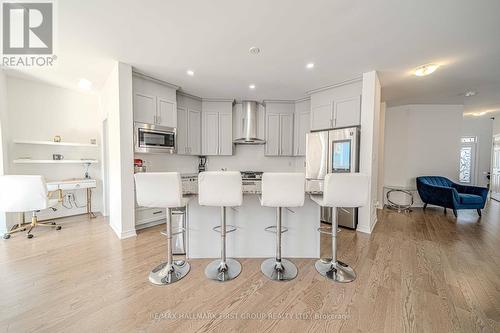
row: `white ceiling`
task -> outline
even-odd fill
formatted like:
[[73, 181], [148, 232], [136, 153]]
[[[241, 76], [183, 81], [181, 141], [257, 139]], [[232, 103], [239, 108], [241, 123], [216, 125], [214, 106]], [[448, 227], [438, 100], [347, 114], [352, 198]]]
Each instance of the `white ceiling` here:
[[[297, 99], [303, 97], [306, 91], [359, 76], [369, 70], [379, 70], [383, 88], [383, 99], [393, 105], [405, 103], [466, 103], [470, 109], [500, 106], [500, 0], [424, 0], [412, 1], [390, 0], [312, 0], [251, 0], [247, 1], [227, 0], [170, 1], [164, 0], [139, 1], [135, 0], [58, 0], [57, 5], [57, 36], [56, 43], [57, 65], [54, 69], [30, 70], [29, 75], [63, 86], [76, 87], [79, 78], [88, 78], [98, 90], [109, 73], [114, 59], [128, 63], [141, 71], [180, 86], [186, 91], [204, 97], [267, 99]], [[432, 62], [444, 65], [429, 77], [415, 77], [410, 73], [416, 66]], [[471, 88], [479, 90], [479, 94], [467, 100], [459, 94]], [[249, 54], [248, 49], [255, 45], [263, 51], [257, 56]], [[307, 62], [315, 62], [314, 70], [304, 69]], [[196, 71], [193, 77], [185, 75], [188, 68]], [[257, 85], [255, 91], [249, 91], [250, 83]]]

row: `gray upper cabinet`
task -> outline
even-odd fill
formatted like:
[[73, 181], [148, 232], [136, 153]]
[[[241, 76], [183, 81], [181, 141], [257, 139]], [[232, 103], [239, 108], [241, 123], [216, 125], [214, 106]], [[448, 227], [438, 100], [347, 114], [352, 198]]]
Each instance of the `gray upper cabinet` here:
[[305, 156], [306, 140], [306, 136], [310, 129], [310, 119], [311, 115], [310, 100], [303, 100], [305, 101], [295, 102], [295, 117], [294, 152], [294, 156]]
[[190, 109], [188, 111], [188, 143], [189, 153], [192, 155], [201, 155], [201, 111]]
[[134, 121], [144, 123], [151, 124], [155, 124], [156, 116], [156, 97], [154, 96], [136, 92], [134, 95]]
[[177, 131], [177, 153], [181, 155], [201, 155], [201, 111], [189, 108], [178, 106], [177, 119], [178, 124]]
[[184, 155], [201, 155], [201, 133], [202, 103], [200, 98], [180, 92], [177, 93], [177, 124], [178, 122], [177, 130], [177, 154]]
[[358, 80], [350, 83], [311, 93], [311, 102], [310, 125], [310, 130], [321, 130], [335, 128], [354, 126], [360, 125], [361, 121], [361, 103], [362, 81]]
[[310, 118], [311, 124], [311, 130], [317, 130], [328, 129], [333, 127], [333, 117], [332, 102], [320, 105], [313, 106], [311, 109], [311, 114]]
[[232, 116], [233, 100], [203, 100], [202, 105], [202, 155], [233, 155], [233, 118]]
[[294, 104], [290, 102], [282, 102], [266, 101], [266, 133], [265, 156], [293, 156], [294, 121]]
[[172, 101], [166, 99], [161, 97], [157, 97], [157, 124], [162, 126], [171, 127], [177, 127], [177, 117], [176, 102]]
[[280, 151], [280, 114], [268, 113], [266, 116], [266, 138], [265, 151], [265, 155], [272, 156], [278, 156]]
[[335, 100], [334, 103], [334, 127], [346, 127], [351, 126], [360, 125], [361, 119], [361, 96], [355, 96], [350, 98]]
[[150, 80], [134, 75], [133, 78], [133, 91], [134, 121], [149, 124], [171, 127], [177, 127], [177, 114], [176, 91], [174, 88], [164, 85], [155, 81]]

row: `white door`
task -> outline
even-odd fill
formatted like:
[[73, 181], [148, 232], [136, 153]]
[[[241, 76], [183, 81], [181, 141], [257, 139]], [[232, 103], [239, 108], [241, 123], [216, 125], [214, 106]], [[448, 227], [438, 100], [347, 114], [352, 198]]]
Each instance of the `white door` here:
[[157, 102], [158, 100], [157, 117], [157, 124], [162, 126], [171, 127], [177, 127], [177, 120], [176, 103], [163, 98], [158, 97]]
[[500, 201], [500, 135], [495, 135], [493, 142], [492, 165], [492, 170], [490, 179], [491, 197], [496, 200]]
[[332, 122], [332, 103], [329, 104], [314, 106], [311, 109], [311, 130], [329, 129], [333, 127]]
[[203, 155], [218, 155], [219, 135], [219, 112], [203, 112], [203, 120], [202, 124], [203, 128], [202, 130], [203, 134], [202, 149]]
[[301, 112], [297, 114], [297, 120], [296, 118], [297, 124], [296, 126], [297, 130], [297, 135], [294, 141], [295, 147], [295, 156], [305, 156], [306, 144], [306, 136], [309, 131], [310, 125], [310, 112], [306, 112]]
[[232, 113], [219, 113], [219, 150], [218, 155], [232, 155], [233, 144], [232, 141], [233, 136], [232, 133]]
[[272, 156], [279, 156], [280, 136], [280, 114], [266, 114], [266, 136], [265, 151], [265, 155]]
[[293, 114], [281, 114], [280, 117], [280, 156], [293, 156]]
[[189, 133], [188, 120], [188, 113], [186, 108], [182, 107], [177, 107], [177, 119], [178, 123], [176, 140], [177, 138], [177, 154], [183, 155], [188, 153], [188, 137]]
[[333, 123], [335, 128], [344, 127], [355, 126], [360, 125], [361, 101], [361, 96], [357, 96], [352, 98], [347, 99], [337, 100], [334, 103], [334, 119]]
[[133, 109], [134, 117], [134, 121], [149, 124], [156, 124], [156, 98], [157, 97], [141, 93], [134, 93], [134, 111]]
[[188, 114], [188, 141], [189, 153], [193, 155], [201, 155], [201, 111], [189, 109]]

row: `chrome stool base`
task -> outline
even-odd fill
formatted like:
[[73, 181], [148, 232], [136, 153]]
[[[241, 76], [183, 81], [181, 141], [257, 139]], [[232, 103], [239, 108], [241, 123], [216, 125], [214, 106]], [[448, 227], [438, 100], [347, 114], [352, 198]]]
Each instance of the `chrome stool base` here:
[[267, 277], [272, 280], [279, 281], [286, 281], [294, 279], [297, 275], [298, 270], [296, 266], [290, 261], [286, 259], [281, 259], [281, 263], [274, 258], [269, 258], [262, 262], [261, 266], [261, 270], [263, 274]]
[[242, 268], [240, 263], [236, 260], [231, 258], [225, 260], [225, 266], [224, 268], [221, 259], [215, 260], [208, 264], [205, 269], [205, 273], [206, 277], [212, 280], [223, 282], [235, 279], [241, 272]]
[[174, 283], [178, 281], [187, 275], [190, 270], [190, 266], [188, 262], [180, 260], [181, 261], [174, 261], [171, 266], [170, 271], [167, 266], [169, 264], [166, 262], [161, 264], [156, 267], [150, 272], [149, 279], [150, 282], [156, 285], [165, 285]]
[[356, 278], [356, 274], [354, 270], [348, 265], [340, 261], [333, 262], [330, 258], [326, 259], [320, 259], [316, 261], [315, 266], [316, 270], [323, 276], [334, 281], [342, 283], [346, 283], [354, 281]]

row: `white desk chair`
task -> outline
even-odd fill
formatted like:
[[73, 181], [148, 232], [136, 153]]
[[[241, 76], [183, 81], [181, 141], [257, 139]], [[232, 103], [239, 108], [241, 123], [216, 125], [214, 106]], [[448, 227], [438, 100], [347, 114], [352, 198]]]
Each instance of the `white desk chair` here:
[[300, 207], [304, 205], [304, 199], [305, 177], [303, 173], [264, 173], [262, 179], [262, 192], [261, 203], [264, 207], [276, 207], [276, 226], [266, 228], [266, 232], [275, 228], [276, 236], [276, 254], [275, 258], [270, 258], [264, 261], [261, 265], [261, 272], [270, 279], [280, 281], [293, 280], [297, 275], [297, 267], [290, 261], [281, 257], [281, 243], [282, 233], [286, 232], [288, 228], [282, 228], [282, 207]]
[[369, 181], [369, 177], [365, 175], [357, 173], [338, 173], [334, 174], [327, 174], [324, 181], [324, 191], [323, 196], [311, 195], [311, 199], [318, 203], [318, 205], [325, 207], [332, 207], [333, 222], [331, 232], [327, 232], [324, 228], [319, 228], [318, 231], [332, 235], [332, 259], [320, 259], [315, 264], [316, 269], [321, 275], [338, 282], [352, 282], [356, 277], [356, 273], [349, 265], [337, 260], [337, 243], [336, 239], [337, 235], [338, 223], [336, 216], [336, 211], [337, 207], [360, 207], [366, 205], [368, 200]]
[[240, 172], [226, 171], [212, 171], [210, 172], [203, 172], [198, 175], [199, 189], [199, 204], [206, 206], [216, 206], [221, 207], [221, 223], [220, 227], [214, 227], [215, 232], [220, 230], [221, 238], [221, 258], [212, 262], [206, 267], [205, 272], [206, 276], [210, 279], [222, 282], [234, 279], [241, 273], [241, 264], [235, 259], [226, 258], [226, 234], [236, 230], [233, 227], [230, 231], [226, 231], [226, 207], [242, 206], [242, 178]]
[[150, 272], [149, 279], [151, 283], [158, 285], [164, 285], [176, 282], [188, 274], [191, 266], [185, 261], [173, 261], [172, 250], [172, 229], [171, 222], [172, 218], [171, 209], [173, 208], [186, 206], [189, 199], [182, 197], [182, 186], [180, 173], [174, 172], [154, 173], [135, 173], [136, 197], [138, 205], [143, 207], [162, 208], [166, 208], [167, 261], [157, 266]]
[[28, 229], [27, 238], [33, 238], [32, 230], [38, 226], [53, 227], [57, 230], [61, 230], [61, 226], [53, 222], [46, 221], [42, 222], [38, 222], [36, 213], [42, 210], [54, 207], [61, 199], [50, 199], [44, 177], [37, 175], [7, 175], [5, 176], [0, 176], [0, 211], [11, 213], [17, 213], [32, 212], [32, 219], [29, 227], [20, 222], [12, 227], [10, 231], [4, 234], [4, 239], [10, 238], [11, 234]]

